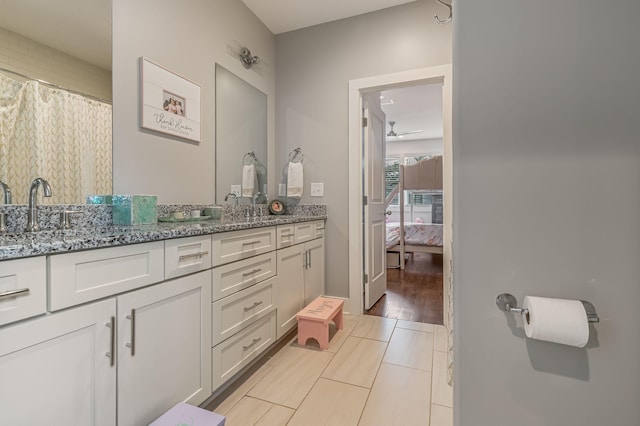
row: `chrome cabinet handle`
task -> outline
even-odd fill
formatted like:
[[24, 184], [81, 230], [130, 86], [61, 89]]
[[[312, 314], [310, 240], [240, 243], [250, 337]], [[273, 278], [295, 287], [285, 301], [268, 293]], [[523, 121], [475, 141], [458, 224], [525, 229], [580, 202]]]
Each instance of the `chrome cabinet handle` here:
[[254, 302], [252, 306], [243, 308], [245, 312], [246, 312], [253, 309], [258, 306], [262, 304], [263, 302], [264, 301], [260, 301], [258, 302]]
[[244, 242], [243, 241], [242, 246], [247, 245], [251, 245], [255, 244], [260, 243], [260, 240], [254, 240], [256, 241]]
[[0, 293], [0, 299], [22, 296], [27, 295], [31, 292], [29, 288], [25, 288], [21, 289], [11, 290]]
[[248, 344], [250, 345], [243, 346], [243, 351], [245, 351], [250, 348], [252, 347], [262, 339], [260, 338], [254, 338], [252, 342], [252, 343]]
[[135, 309], [131, 309], [131, 314], [125, 317], [131, 321], [131, 342], [125, 344], [125, 346], [129, 347], [131, 350], [131, 356], [135, 356]]
[[308, 268], [311, 269], [312, 267], [312, 262], [311, 249], [309, 249], [308, 252], [308, 260], [309, 258], [308, 264]]
[[199, 257], [203, 257], [207, 255], [208, 255], [208, 251], [203, 251], [201, 252], [183, 255], [179, 256], [179, 261], [185, 260], [190, 258]]
[[112, 368], [115, 364], [115, 317], [111, 315], [110, 322], [105, 323], [106, 327], [110, 328], [110, 352], [105, 353], [106, 357], [110, 358], [110, 365]]
[[246, 272], [241, 275], [244, 277], [250, 275], [252, 275], [256, 273], [261, 272], [261, 269], [253, 269], [252, 271]]

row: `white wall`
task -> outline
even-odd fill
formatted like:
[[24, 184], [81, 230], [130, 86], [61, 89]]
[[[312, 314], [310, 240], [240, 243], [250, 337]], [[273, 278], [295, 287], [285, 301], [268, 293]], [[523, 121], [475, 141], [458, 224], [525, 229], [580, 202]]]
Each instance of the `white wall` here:
[[[215, 199], [215, 62], [220, 64], [266, 94], [268, 98], [269, 158], [269, 175], [274, 176], [274, 75], [275, 71], [274, 36], [246, 7], [240, 0], [192, 0], [179, 2], [166, 0], [113, 0], [114, 41], [113, 52], [114, 94], [114, 193], [157, 194], [159, 203], [213, 203]], [[144, 131], [138, 126], [138, 58], [143, 56], [201, 85], [202, 141], [198, 144]], [[228, 44], [234, 40], [249, 47], [254, 55], [261, 57], [266, 65], [261, 73], [244, 69], [238, 59], [228, 54]]]
[[[640, 332], [637, 312], [640, 299], [640, 83], [640, 58], [638, 54], [640, 3], [636, 0], [617, 0], [609, 2], [555, 1], [455, 0], [454, 5], [454, 263], [455, 397], [456, 425], [587, 426], [627, 426], [640, 424]], [[521, 321], [496, 309], [495, 298], [501, 292], [511, 292], [520, 302], [527, 295], [589, 300], [595, 305], [602, 322], [591, 326], [591, 340], [585, 350], [524, 338]]]
[[[360, 263], [361, 259], [348, 259], [348, 80], [451, 63], [451, 26], [439, 26], [433, 22], [433, 15], [443, 11], [434, 1], [421, 0], [408, 4], [356, 17], [282, 34], [276, 36], [276, 58], [277, 64], [276, 87], [276, 137], [278, 141], [276, 148], [276, 172], [280, 175], [290, 150], [299, 146], [303, 149], [305, 161], [305, 193], [302, 203], [326, 203], [328, 215], [326, 227], [326, 251], [327, 259], [326, 290], [329, 295], [348, 297], [348, 261]], [[325, 196], [320, 198], [309, 198], [309, 186], [310, 182], [324, 182]]]

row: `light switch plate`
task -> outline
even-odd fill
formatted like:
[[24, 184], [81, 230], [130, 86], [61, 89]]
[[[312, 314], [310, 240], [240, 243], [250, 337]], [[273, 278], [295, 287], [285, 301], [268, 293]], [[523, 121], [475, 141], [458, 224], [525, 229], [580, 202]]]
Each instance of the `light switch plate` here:
[[278, 195], [281, 196], [286, 196], [286, 184], [282, 183], [280, 183], [279, 186], [279, 191]]
[[324, 196], [324, 184], [322, 183], [311, 183], [311, 197], [320, 197]]
[[241, 195], [241, 185], [231, 185], [231, 189], [230, 192], [235, 194], [238, 197], [242, 196]]

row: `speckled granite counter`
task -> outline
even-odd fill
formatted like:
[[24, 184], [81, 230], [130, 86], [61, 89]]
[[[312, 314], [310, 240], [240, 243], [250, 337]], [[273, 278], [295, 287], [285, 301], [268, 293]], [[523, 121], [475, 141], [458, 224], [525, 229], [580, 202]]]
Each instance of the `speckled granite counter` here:
[[154, 225], [134, 226], [110, 226], [64, 230], [54, 230], [31, 233], [13, 233], [0, 235], [0, 260], [60, 253], [131, 244], [232, 231], [238, 230], [271, 226], [326, 219], [326, 214], [314, 214], [312, 215], [297, 215], [265, 216], [261, 218], [242, 220], [208, 220], [197, 222], [167, 223], [159, 223]]

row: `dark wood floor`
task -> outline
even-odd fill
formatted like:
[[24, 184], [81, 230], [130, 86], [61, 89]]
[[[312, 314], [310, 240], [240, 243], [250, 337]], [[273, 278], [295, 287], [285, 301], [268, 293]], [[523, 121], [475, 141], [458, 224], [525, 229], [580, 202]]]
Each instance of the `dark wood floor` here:
[[434, 324], [443, 324], [443, 265], [442, 254], [415, 253], [409, 256], [404, 270], [396, 269], [387, 269], [387, 291], [382, 297], [366, 314], [395, 319]]

